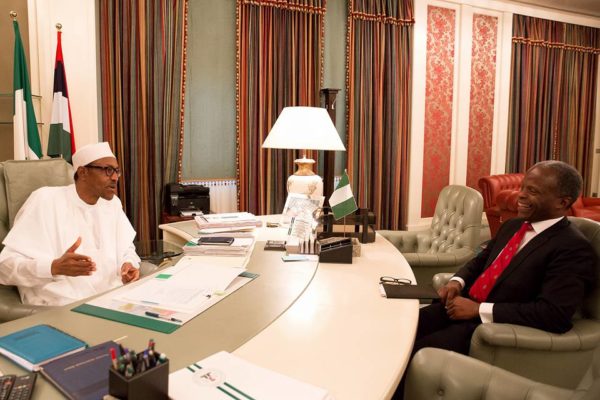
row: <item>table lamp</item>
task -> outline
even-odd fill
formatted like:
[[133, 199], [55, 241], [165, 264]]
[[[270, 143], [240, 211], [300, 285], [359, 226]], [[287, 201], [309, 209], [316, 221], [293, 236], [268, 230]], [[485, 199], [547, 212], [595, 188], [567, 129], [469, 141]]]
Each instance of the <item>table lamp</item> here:
[[[318, 107], [285, 107], [280, 114], [261, 147], [264, 148], [288, 149], [301, 150], [321, 150], [342, 151], [346, 150], [332, 121], [326, 109]], [[297, 171], [288, 178], [287, 185], [288, 193], [298, 193], [316, 197], [323, 196], [323, 181], [321, 177], [315, 174], [311, 167], [316, 161], [306, 158], [306, 154], [304, 151], [302, 158], [294, 160], [298, 167]]]

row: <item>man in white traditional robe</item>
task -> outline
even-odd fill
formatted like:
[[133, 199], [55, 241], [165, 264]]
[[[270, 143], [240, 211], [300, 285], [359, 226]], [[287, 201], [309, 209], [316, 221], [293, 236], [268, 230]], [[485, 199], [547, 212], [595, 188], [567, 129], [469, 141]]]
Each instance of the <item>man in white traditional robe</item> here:
[[81, 147], [72, 157], [76, 183], [62, 187], [43, 187], [33, 192], [18, 212], [13, 226], [3, 242], [4, 248], [0, 255], [0, 284], [17, 285], [23, 303], [37, 305], [64, 305], [138, 279], [140, 261], [133, 244], [136, 233], [122, 209], [122, 205], [116, 194], [118, 180], [121, 174], [118, 163], [108, 144], [104, 142]]

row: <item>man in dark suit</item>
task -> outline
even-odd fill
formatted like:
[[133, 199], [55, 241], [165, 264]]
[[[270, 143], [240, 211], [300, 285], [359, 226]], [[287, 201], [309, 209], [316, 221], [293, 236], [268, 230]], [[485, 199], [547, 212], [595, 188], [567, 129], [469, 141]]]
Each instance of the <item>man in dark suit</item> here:
[[483, 251], [456, 273], [449, 283], [439, 290], [441, 301], [421, 309], [413, 354], [423, 347], [439, 347], [468, 355], [472, 333], [479, 324], [491, 322], [518, 324], [558, 333], [567, 332], [572, 326], [571, 319], [587, 292], [592, 288], [596, 272], [596, 255], [588, 241], [564, 216], [581, 191], [582, 179], [578, 172], [568, 164], [557, 161], [546, 161], [536, 164], [526, 172], [518, 198], [518, 218], [507, 221]]

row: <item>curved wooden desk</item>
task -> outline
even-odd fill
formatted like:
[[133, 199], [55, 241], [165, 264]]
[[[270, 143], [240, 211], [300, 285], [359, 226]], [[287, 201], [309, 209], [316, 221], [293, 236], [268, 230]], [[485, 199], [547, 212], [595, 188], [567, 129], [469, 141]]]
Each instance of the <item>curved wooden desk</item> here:
[[[361, 256], [353, 259], [353, 265], [319, 263], [316, 273], [308, 287], [298, 300], [284, 313], [263, 331], [234, 351], [234, 354], [260, 365], [327, 389], [338, 400], [354, 399], [361, 400], [390, 398], [394, 391], [406, 367], [413, 344], [418, 320], [418, 301], [381, 298], [378, 285], [379, 277], [385, 275], [415, 279], [412, 271], [401, 253], [389, 242], [378, 235], [374, 243], [362, 245]], [[161, 226], [165, 240], [179, 242], [194, 236], [196, 229], [192, 222], [182, 222]], [[259, 233], [259, 240], [285, 238], [285, 229], [262, 228]], [[277, 222], [278, 216], [266, 216], [263, 220]]]
[[[0, 325], [0, 336], [39, 323], [49, 323], [93, 344], [127, 335], [124, 345], [142, 349], [150, 337], [154, 338], [161, 349], [171, 357], [171, 372], [207, 356], [207, 347], [201, 342], [217, 334], [219, 346], [257, 364], [327, 389], [337, 400], [354, 399], [385, 399], [390, 397], [405, 369], [414, 339], [418, 317], [418, 300], [391, 300], [380, 297], [378, 282], [380, 276], [385, 275], [414, 279], [412, 272], [402, 256], [393, 245], [378, 236], [376, 242], [362, 247], [362, 256], [354, 259], [353, 265], [320, 263], [313, 278], [299, 298], [289, 304], [289, 308], [274, 318], [273, 322], [249, 340], [236, 347], [223, 340], [237, 332], [212, 332], [212, 336], [203, 331], [204, 323], [194, 320], [169, 336], [131, 326], [71, 312], [72, 305]], [[195, 227], [191, 221], [162, 225], [165, 240], [182, 243], [195, 234]], [[33, 399], [55, 399], [63, 396], [41, 377], [36, 384]], [[285, 238], [285, 229], [261, 228], [257, 240]], [[0, 356], [0, 369], [5, 373], [23, 374], [23, 370]], [[242, 297], [244, 292], [236, 292], [222, 302], [221, 309], [228, 309], [237, 294]], [[260, 307], [264, 300], [246, 298], [244, 302], [246, 307]], [[222, 330], [223, 324], [209, 324], [217, 330]], [[278, 217], [262, 217], [266, 220], [277, 221]], [[250, 304], [252, 300], [259, 304]]]

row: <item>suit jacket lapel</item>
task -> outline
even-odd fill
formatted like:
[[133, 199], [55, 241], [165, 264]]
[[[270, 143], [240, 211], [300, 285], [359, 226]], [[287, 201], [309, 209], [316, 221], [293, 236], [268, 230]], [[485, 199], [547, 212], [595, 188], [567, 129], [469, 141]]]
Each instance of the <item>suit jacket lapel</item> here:
[[569, 225], [568, 219], [564, 218], [563, 220], [559, 221], [555, 224], [541, 233], [537, 235], [530, 241], [517, 253], [503, 272], [499, 277], [498, 280], [492, 289], [492, 292], [513, 272], [518, 269], [519, 265], [523, 263], [530, 256], [535, 253], [535, 251], [563, 229]]

